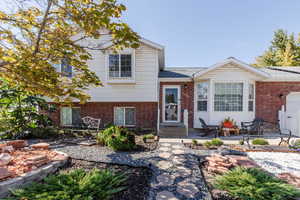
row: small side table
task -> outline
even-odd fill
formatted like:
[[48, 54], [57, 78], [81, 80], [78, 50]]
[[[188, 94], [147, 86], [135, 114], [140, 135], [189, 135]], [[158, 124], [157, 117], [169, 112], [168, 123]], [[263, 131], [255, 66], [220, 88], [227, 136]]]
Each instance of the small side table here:
[[237, 135], [241, 134], [240, 133], [240, 129], [238, 128], [223, 128], [221, 129], [224, 136], [230, 136], [231, 133], [233, 133]]

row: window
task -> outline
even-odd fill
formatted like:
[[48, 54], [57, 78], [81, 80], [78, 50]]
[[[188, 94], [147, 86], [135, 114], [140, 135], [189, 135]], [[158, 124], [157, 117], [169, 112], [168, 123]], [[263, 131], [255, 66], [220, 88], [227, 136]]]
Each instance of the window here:
[[76, 125], [80, 125], [81, 121], [80, 110], [80, 108], [76, 107], [62, 107], [61, 110], [61, 125], [66, 126]]
[[110, 54], [109, 57], [109, 77], [112, 78], [125, 78], [132, 77], [132, 58], [131, 54]]
[[115, 107], [114, 112], [114, 121], [115, 125], [122, 126], [135, 126], [135, 108], [133, 107]]
[[198, 83], [197, 88], [197, 96], [198, 100], [197, 98], [198, 111], [207, 111], [208, 99], [208, 82], [201, 82], [203, 83]]
[[254, 111], [254, 86], [253, 84], [249, 84], [249, 90], [248, 105], [248, 111], [250, 111], [250, 112]]
[[67, 59], [63, 59], [61, 63], [61, 72], [63, 76], [71, 78], [72, 76], [72, 67], [73, 66], [69, 65], [69, 63]]
[[242, 111], [243, 109], [243, 83], [215, 83], [214, 107], [215, 112], [216, 111]]

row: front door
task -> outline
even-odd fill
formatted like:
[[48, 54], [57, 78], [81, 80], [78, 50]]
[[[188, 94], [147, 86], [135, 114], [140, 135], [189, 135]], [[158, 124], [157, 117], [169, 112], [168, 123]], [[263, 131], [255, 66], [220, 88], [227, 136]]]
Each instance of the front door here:
[[296, 92], [295, 92], [288, 95], [286, 100], [286, 114], [287, 118], [286, 121], [287, 129], [291, 130], [293, 135], [298, 136], [300, 136], [300, 93]]
[[164, 86], [163, 97], [163, 121], [166, 122], [180, 122], [180, 117], [181, 113], [180, 106], [180, 86]]

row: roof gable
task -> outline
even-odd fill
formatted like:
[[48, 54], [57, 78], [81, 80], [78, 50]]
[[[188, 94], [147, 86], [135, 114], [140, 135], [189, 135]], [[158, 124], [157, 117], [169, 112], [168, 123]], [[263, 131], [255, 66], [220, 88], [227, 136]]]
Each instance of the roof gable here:
[[203, 75], [208, 73], [209, 72], [213, 71], [224, 66], [232, 63], [245, 70], [251, 72], [260, 76], [264, 78], [267, 78], [271, 76], [267, 73], [251, 66], [247, 64], [232, 57], [229, 58], [224, 60], [224, 61], [217, 63], [210, 67], [205, 70], [200, 71], [195, 73], [194, 76], [195, 77], [199, 77]]

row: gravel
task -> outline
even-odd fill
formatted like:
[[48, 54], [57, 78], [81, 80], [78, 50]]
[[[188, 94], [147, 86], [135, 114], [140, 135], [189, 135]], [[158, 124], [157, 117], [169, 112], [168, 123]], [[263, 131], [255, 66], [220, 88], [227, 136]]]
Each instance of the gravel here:
[[290, 153], [270, 152], [248, 152], [248, 156], [252, 159], [261, 167], [269, 172], [274, 174], [276, 175], [280, 173], [291, 173], [297, 176], [300, 176], [300, 154], [296, 153]]

